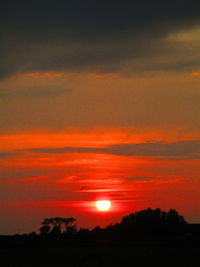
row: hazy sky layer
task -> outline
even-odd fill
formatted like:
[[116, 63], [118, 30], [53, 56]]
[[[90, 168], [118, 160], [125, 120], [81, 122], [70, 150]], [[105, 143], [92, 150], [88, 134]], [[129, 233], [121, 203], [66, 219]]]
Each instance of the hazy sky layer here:
[[[200, 133], [200, 5], [198, 1], [88, 1], [3, 1], [0, 19], [1, 34], [0, 51], [1, 60], [0, 69], [0, 211], [1, 226], [0, 234], [35, 230], [44, 217], [53, 216], [76, 216], [81, 226], [92, 227], [97, 224], [104, 225], [114, 222], [127, 213], [142, 208], [159, 206], [164, 209], [177, 208], [192, 222], [199, 222], [200, 206], [200, 181], [199, 177]], [[95, 211], [94, 201], [106, 197], [114, 202], [110, 214], [100, 214]], [[33, 215], [27, 219], [28, 212]]]

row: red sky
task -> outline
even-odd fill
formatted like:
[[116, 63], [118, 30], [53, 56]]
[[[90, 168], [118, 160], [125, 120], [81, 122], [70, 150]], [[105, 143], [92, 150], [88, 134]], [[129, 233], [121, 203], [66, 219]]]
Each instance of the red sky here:
[[[141, 133], [132, 128], [121, 128], [116, 129], [108, 128], [97, 128], [92, 130], [84, 131], [70, 129], [59, 132], [46, 131], [26, 132], [18, 132], [10, 134], [2, 134], [0, 138], [4, 152], [1, 156], [0, 166], [1, 174], [1, 200], [0, 209], [8, 223], [3, 222], [2, 226], [3, 232], [26, 231], [36, 230], [43, 217], [54, 216], [74, 216], [78, 219], [79, 227], [93, 227], [97, 225], [103, 226], [119, 221], [122, 216], [140, 209], [149, 207], [166, 209], [175, 208], [191, 222], [196, 222], [200, 219], [198, 207], [200, 203], [199, 198], [199, 160], [197, 151], [200, 144], [196, 141], [196, 133], [181, 133], [181, 140], [179, 130], [171, 131], [152, 130]], [[102, 213], [96, 210], [94, 203], [100, 199], [109, 199], [112, 203], [111, 211]]]

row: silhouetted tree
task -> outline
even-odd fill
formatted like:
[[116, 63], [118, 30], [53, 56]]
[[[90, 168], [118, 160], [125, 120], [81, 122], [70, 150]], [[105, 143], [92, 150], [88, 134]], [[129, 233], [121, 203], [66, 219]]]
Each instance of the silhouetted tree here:
[[76, 231], [76, 219], [72, 217], [66, 218], [57, 217], [53, 217], [51, 218], [45, 218], [43, 222], [40, 224], [44, 225], [40, 228], [40, 233], [44, 233], [45, 231], [46, 235], [48, 233], [57, 234], [57, 235], [62, 233], [62, 226], [66, 227], [65, 228], [65, 232], [69, 232], [71, 233]]
[[40, 234], [45, 235], [43, 234], [48, 234], [50, 230], [51, 229], [49, 225], [46, 224], [44, 225], [39, 229], [40, 233]]
[[63, 218], [63, 222], [65, 225], [66, 232], [75, 233], [77, 230], [76, 219], [74, 217], [70, 217], [68, 218]]
[[61, 226], [59, 225], [54, 225], [51, 231], [51, 234], [56, 236], [61, 234]]

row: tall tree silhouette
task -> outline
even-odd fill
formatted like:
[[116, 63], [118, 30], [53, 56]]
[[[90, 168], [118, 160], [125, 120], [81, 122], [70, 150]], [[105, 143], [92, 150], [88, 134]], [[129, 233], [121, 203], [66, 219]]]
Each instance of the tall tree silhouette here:
[[76, 223], [75, 225], [76, 219], [72, 217], [67, 218], [57, 217], [53, 217], [51, 218], [45, 218], [43, 222], [41, 223], [42, 225], [41, 229], [40, 227], [40, 232], [43, 233], [45, 232], [46, 234], [48, 233], [57, 234], [61, 234], [63, 226], [65, 227], [65, 232], [74, 232], [76, 229]]

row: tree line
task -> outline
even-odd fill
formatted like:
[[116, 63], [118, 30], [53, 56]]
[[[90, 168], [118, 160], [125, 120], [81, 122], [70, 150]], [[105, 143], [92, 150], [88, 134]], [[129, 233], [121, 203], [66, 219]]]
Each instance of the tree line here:
[[42, 222], [39, 231], [41, 236], [54, 235], [68, 235], [75, 236], [104, 235], [110, 236], [108, 235], [130, 234], [134, 235], [141, 234], [160, 234], [177, 233], [181, 231], [187, 223], [183, 216], [180, 215], [176, 210], [172, 209], [168, 211], [163, 211], [159, 208], [155, 209], [148, 208], [143, 210], [134, 212], [126, 216], [122, 217], [121, 222], [111, 225], [107, 226], [106, 228], [102, 228], [97, 226], [91, 230], [82, 228], [77, 229], [77, 222], [76, 218], [72, 217], [65, 218], [59, 217], [45, 218]]

